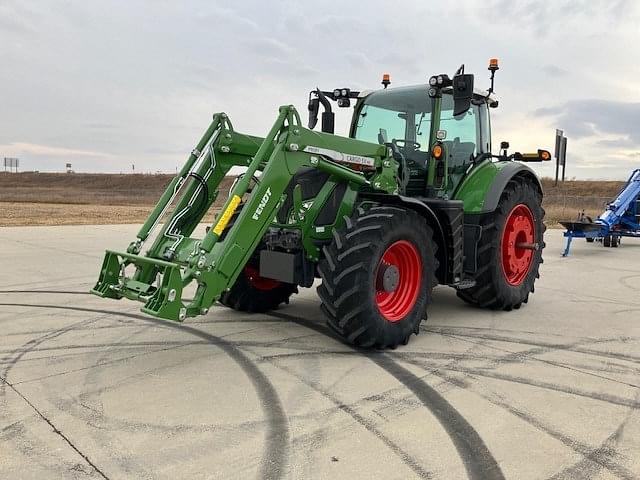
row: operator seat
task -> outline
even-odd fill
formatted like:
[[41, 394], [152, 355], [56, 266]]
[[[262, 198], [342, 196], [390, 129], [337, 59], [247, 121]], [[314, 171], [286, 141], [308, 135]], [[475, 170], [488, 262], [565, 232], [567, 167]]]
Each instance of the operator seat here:
[[458, 185], [464, 174], [470, 162], [471, 157], [476, 153], [476, 145], [472, 142], [461, 142], [459, 137], [455, 137], [452, 142], [445, 142], [448, 156], [448, 169], [450, 177], [450, 181], [452, 181], [454, 186]]
[[459, 137], [455, 137], [452, 142], [445, 142], [448, 153], [448, 162], [449, 168], [454, 169], [465, 164], [468, 164], [470, 159], [474, 154], [476, 150], [476, 145], [472, 142], [461, 142]]
[[409, 173], [409, 180], [406, 189], [406, 194], [410, 196], [423, 195], [426, 186], [428, 167], [429, 153], [418, 149], [405, 151], [405, 156]]

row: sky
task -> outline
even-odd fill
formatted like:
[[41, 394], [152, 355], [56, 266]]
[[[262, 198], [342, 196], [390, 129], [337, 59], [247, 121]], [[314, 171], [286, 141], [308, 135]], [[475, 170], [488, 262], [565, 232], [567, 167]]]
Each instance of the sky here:
[[[553, 150], [556, 127], [563, 129], [568, 138], [567, 177], [625, 179], [633, 168], [640, 168], [640, 0], [496, 0], [441, 2], [429, 0], [368, 1], [135, 1], [25, 1], [0, 0], [0, 157], [19, 157], [21, 170], [63, 171], [66, 163], [83, 172], [131, 172], [172, 172], [183, 163], [216, 112], [227, 112], [237, 131], [264, 136], [276, 118], [278, 106], [293, 103], [305, 118], [308, 91], [318, 86], [326, 90], [345, 86], [356, 90], [380, 88], [381, 73], [390, 72], [393, 87], [424, 83], [435, 73], [453, 73], [462, 62], [468, 73], [476, 73], [476, 87], [488, 87], [487, 59], [497, 57], [501, 62], [494, 87], [501, 106], [491, 111], [494, 149], [505, 139], [517, 151]], [[340, 109], [335, 133], [347, 133], [350, 112]], [[542, 176], [554, 175], [552, 163], [535, 167]]]

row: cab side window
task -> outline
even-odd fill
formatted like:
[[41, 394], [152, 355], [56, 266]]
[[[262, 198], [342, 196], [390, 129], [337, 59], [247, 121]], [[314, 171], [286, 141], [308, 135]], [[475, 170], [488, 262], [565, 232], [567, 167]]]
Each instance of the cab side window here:
[[479, 141], [480, 121], [480, 114], [478, 105], [474, 105], [465, 113], [454, 117], [452, 110], [443, 111], [441, 119], [440, 129], [446, 131], [445, 147], [448, 154], [448, 163], [450, 168], [454, 168], [469, 163], [471, 157], [477, 155], [479, 150], [484, 150], [481, 146]]

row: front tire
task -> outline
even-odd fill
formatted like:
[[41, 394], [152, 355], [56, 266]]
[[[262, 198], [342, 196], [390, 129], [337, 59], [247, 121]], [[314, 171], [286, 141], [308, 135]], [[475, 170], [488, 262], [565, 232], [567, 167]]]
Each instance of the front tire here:
[[437, 282], [435, 274], [437, 268], [436, 249], [432, 231], [421, 216], [413, 211], [391, 206], [378, 205], [368, 209], [358, 208], [352, 217], [345, 218], [346, 226], [335, 233], [332, 243], [323, 249], [324, 257], [318, 268], [322, 281], [318, 291], [329, 326], [348, 342], [361, 347], [394, 348], [399, 344], [406, 344], [411, 334], [419, 332], [419, 324], [426, 316], [426, 309], [431, 300], [431, 292]]
[[478, 270], [475, 276], [475, 285], [471, 288], [458, 290], [457, 295], [466, 302], [484, 308], [507, 311], [519, 308], [523, 303], [527, 303], [530, 293], [534, 293], [534, 284], [539, 275], [539, 267], [542, 262], [542, 251], [545, 245], [543, 237], [546, 228], [543, 222], [544, 216], [541, 191], [528, 179], [513, 178], [506, 186], [497, 208], [493, 213], [485, 215], [481, 223], [482, 233], [478, 246]]
[[279, 308], [280, 304], [284, 303], [288, 304], [291, 295], [298, 292], [297, 285], [286, 283], [260, 276], [257, 267], [250, 261], [240, 274], [231, 289], [223, 294], [220, 300], [220, 303], [235, 310], [253, 313], [262, 313]]

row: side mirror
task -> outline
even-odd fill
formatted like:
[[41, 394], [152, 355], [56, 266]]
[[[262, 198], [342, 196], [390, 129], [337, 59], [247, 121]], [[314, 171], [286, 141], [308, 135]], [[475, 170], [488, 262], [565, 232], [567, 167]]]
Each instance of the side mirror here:
[[454, 76], [452, 81], [454, 105], [454, 111], [453, 115], [455, 116], [463, 114], [469, 110], [473, 94], [474, 82], [474, 74], [458, 74]]
[[313, 129], [316, 125], [318, 120], [319, 106], [320, 102], [317, 96], [314, 98], [311, 93], [310, 95], [308, 107], [309, 113], [308, 128]]
[[313, 129], [317, 123], [320, 103], [324, 109], [322, 113], [321, 130], [325, 133], [334, 133], [335, 114], [332, 111], [331, 105], [324, 92], [319, 89], [317, 89], [310, 92], [308, 108], [309, 112], [309, 129]]

